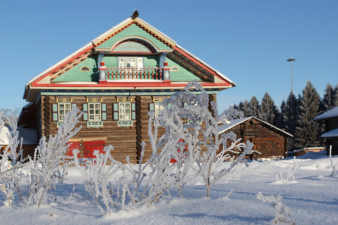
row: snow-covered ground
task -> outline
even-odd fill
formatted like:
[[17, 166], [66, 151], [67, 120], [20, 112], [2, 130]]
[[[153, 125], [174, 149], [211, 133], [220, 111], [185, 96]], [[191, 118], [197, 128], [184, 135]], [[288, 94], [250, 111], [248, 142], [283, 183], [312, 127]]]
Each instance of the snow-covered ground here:
[[[75, 167], [70, 169], [67, 181], [62, 185], [58, 186], [55, 195], [57, 201], [47, 206], [28, 206], [15, 203], [12, 207], [0, 206], [0, 224], [21, 224], [25, 225], [30, 224], [134, 224], [249, 224], [270, 224], [275, 215], [274, 210], [272, 206], [257, 199], [257, 193], [261, 192], [264, 196], [269, 195], [281, 195], [283, 204], [289, 208], [291, 218], [297, 224], [338, 224], [338, 175], [330, 178], [331, 170], [330, 160], [322, 154], [308, 154], [295, 160], [296, 167], [293, 180], [291, 176], [286, 180], [288, 171], [292, 170], [295, 161], [291, 158], [277, 161], [255, 161], [249, 162], [250, 166], [246, 168], [242, 167], [242, 175], [228, 182], [222, 180], [211, 188], [210, 199], [205, 198], [205, 189], [201, 180], [192, 179], [190, 183], [184, 188], [184, 199], [175, 199], [169, 203], [163, 202], [154, 205], [150, 208], [144, 208], [133, 211], [116, 213], [109, 217], [102, 214], [85, 193], [84, 186], [79, 173]], [[77, 183], [76, 192], [69, 198], [74, 183]], [[338, 167], [338, 157], [334, 157], [333, 161]], [[233, 193], [227, 196], [233, 189]]]

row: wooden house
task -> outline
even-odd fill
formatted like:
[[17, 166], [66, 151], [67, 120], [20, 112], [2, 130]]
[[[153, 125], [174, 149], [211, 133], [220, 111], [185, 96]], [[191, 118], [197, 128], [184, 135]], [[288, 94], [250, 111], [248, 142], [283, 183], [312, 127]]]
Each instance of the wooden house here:
[[159, 109], [158, 102], [183, 89], [190, 81], [197, 80], [208, 93], [211, 101], [216, 101], [216, 95], [219, 91], [236, 86], [231, 80], [180, 46], [173, 40], [137, 16], [133, 15], [96, 38], [72, 54], [46, 70], [29, 81], [26, 85], [24, 95], [29, 104], [22, 112], [20, 116], [20, 126], [35, 129], [38, 137], [51, 135], [56, 133], [58, 127], [63, 121], [64, 116], [72, 107], [76, 107], [85, 113], [78, 124], [83, 126], [81, 130], [71, 141], [71, 148], [80, 148], [80, 157], [93, 157], [93, 150], [100, 150], [106, 145], [114, 146], [113, 157], [123, 162], [128, 155], [132, 163], [137, 163], [140, 156], [141, 144], [144, 140], [147, 144], [145, 157], [149, 156], [148, 127], [148, 111], [152, 109], [156, 113]]
[[220, 126], [219, 130], [219, 134], [227, 133], [232, 131], [236, 134], [237, 138], [242, 138], [243, 141], [250, 140], [254, 145], [253, 149], [260, 153], [254, 153], [248, 157], [258, 159], [277, 159], [284, 158], [287, 154], [288, 151], [287, 146], [288, 138], [292, 138], [292, 135], [274, 126], [269, 123], [255, 117], [251, 116], [252, 117], [247, 117], [233, 120]]
[[324, 121], [325, 127], [325, 132], [320, 136], [325, 139], [326, 139], [326, 146], [327, 154], [329, 154], [329, 149], [331, 144], [332, 146], [332, 154], [338, 155], [338, 105], [330, 110], [327, 111], [321, 114], [316, 117], [315, 118], [316, 121], [320, 121], [320, 120]]

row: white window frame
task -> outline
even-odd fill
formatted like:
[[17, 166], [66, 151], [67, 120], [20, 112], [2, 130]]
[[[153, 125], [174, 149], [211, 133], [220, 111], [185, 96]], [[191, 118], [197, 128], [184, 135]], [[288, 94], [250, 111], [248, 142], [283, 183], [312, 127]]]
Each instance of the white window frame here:
[[[125, 69], [131, 71], [135, 71], [137, 69], [138, 71], [143, 70], [143, 57], [131, 57], [125, 56], [127, 57], [119, 57], [118, 60], [118, 64], [119, 68], [122, 68], [119, 70], [123, 70]], [[128, 59], [134, 59], [135, 63], [135, 65], [132, 65], [128, 67]]]
[[[65, 115], [69, 112], [70, 112], [72, 108], [72, 104], [69, 102], [62, 102], [58, 103], [58, 120], [59, 122], [63, 122], [64, 120]], [[63, 109], [62, 107], [63, 105]]]
[[[128, 101], [121, 101], [123, 102], [119, 102], [119, 121], [131, 121], [132, 115], [131, 116], [132, 110], [132, 102]], [[128, 104], [129, 104], [129, 108], [128, 107], [124, 107]], [[129, 109], [129, 113], [126, 111]], [[125, 118], [126, 116], [127, 118], [127, 119]]]
[[[88, 121], [101, 121], [102, 117], [101, 119], [101, 103], [99, 102], [88, 102]], [[91, 106], [94, 106], [92, 109]], [[93, 115], [93, 119], [92, 117]]]

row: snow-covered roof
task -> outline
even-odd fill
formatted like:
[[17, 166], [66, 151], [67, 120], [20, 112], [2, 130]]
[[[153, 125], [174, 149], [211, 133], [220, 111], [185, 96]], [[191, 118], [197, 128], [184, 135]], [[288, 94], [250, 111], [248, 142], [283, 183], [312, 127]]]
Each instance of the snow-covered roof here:
[[[19, 139], [23, 138], [23, 145], [33, 145], [38, 144], [37, 136], [37, 132], [33, 129], [31, 129], [19, 127], [18, 129], [19, 135]], [[9, 134], [11, 130], [12, 129], [8, 126], [4, 126], [2, 130], [0, 132], [0, 145], [8, 145], [9, 143], [8, 137], [7, 134]]]
[[235, 119], [226, 124], [222, 125], [224, 126], [219, 127], [218, 132], [220, 134], [240, 124], [253, 118], [259, 121], [276, 130], [290, 137], [293, 137], [293, 135], [271, 124], [256, 117], [252, 116], [250, 117], [246, 117], [238, 119]]
[[314, 120], [319, 120], [331, 118], [336, 117], [338, 117], [338, 106], [335, 107], [321, 114], [314, 118]]
[[333, 129], [335, 130], [332, 130], [322, 134], [321, 137], [323, 138], [327, 138], [338, 137], [338, 129]]

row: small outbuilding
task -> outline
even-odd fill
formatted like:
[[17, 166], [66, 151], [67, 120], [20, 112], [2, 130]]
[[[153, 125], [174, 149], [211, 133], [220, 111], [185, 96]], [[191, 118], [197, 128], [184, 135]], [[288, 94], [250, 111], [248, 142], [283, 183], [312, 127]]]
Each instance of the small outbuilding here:
[[[22, 144], [23, 152], [23, 157], [25, 158], [29, 155], [33, 155], [34, 151], [38, 144], [38, 139], [36, 135], [36, 131], [31, 129], [27, 128], [18, 127], [18, 138], [20, 141], [23, 140]], [[12, 130], [10, 126], [6, 125], [0, 130], [0, 153], [2, 153], [6, 148], [9, 144], [9, 140], [8, 136], [11, 132]]]
[[332, 154], [337, 155], [338, 153], [338, 106], [335, 107], [317, 116], [314, 120], [317, 121], [323, 120], [325, 125], [325, 132], [320, 136], [326, 140], [326, 144], [327, 154], [329, 154], [329, 149], [331, 144], [332, 146]]
[[277, 159], [284, 158], [287, 154], [288, 139], [294, 137], [291, 134], [273, 125], [258, 118], [251, 116], [252, 117], [247, 117], [233, 120], [224, 124], [224, 125], [219, 128], [219, 134], [227, 133], [232, 131], [236, 134], [237, 138], [242, 138], [243, 141], [249, 140], [254, 143], [254, 148], [255, 152], [249, 158], [256, 159]]

